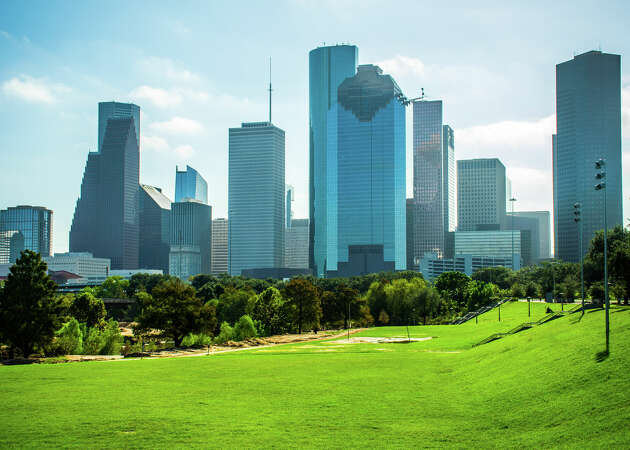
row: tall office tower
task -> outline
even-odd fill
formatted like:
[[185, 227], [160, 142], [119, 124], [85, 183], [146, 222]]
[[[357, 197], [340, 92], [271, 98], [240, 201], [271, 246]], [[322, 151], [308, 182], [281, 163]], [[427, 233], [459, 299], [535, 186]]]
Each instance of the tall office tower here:
[[[139, 260], [139, 150], [135, 120], [134, 117], [108, 118], [99, 152], [89, 152], [82, 182], [80, 196], [77, 201], [69, 238], [70, 244], [70, 252], [91, 252], [95, 257], [111, 259], [111, 269], [137, 269]], [[99, 133], [102, 120], [99, 116]]]
[[555, 257], [567, 261], [575, 262], [580, 261], [578, 227], [573, 218], [573, 205], [577, 202], [582, 204], [583, 252], [587, 252], [589, 243], [596, 231], [604, 229], [604, 192], [594, 190], [594, 162], [600, 158], [606, 160], [606, 190], [607, 226], [611, 228], [622, 223], [622, 175], [621, 124], [621, 56], [598, 51], [588, 51], [556, 66], [556, 104], [557, 132], [553, 140], [554, 211]]
[[228, 273], [228, 219], [224, 218], [217, 218], [212, 221], [212, 234], [211, 269], [211, 273], [214, 275]]
[[209, 274], [211, 270], [211, 254], [212, 214], [210, 206], [198, 200], [187, 199], [182, 202], [171, 203], [170, 237], [169, 274], [186, 281], [189, 277], [200, 274]]
[[176, 168], [176, 177], [175, 202], [181, 202], [188, 198], [196, 200], [208, 204], [207, 195], [207, 183], [203, 177], [194, 169], [187, 165], [185, 171], [181, 171]]
[[5, 238], [5, 250], [8, 257], [7, 263], [14, 263], [16, 259], [20, 256], [20, 251], [28, 249], [39, 253], [43, 258], [52, 255], [52, 244], [53, 212], [43, 207], [23, 206], [10, 207], [5, 210], [0, 210], [0, 232], [4, 234]]
[[326, 250], [324, 264], [327, 276], [349, 276], [382, 271], [405, 270], [406, 263], [405, 111], [404, 96], [391, 76], [384, 75], [377, 65], [360, 65], [355, 76], [343, 80], [338, 90], [337, 104], [333, 106], [329, 117], [337, 117], [335, 140], [329, 136], [327, 147], [327, 176], [328, 194], [326, 215], [316, 216], [316, 220], [325, 221], [328, 225], [326, 232]]
[[309, 241], [309, 219], [293, 219], [290, 228], [285, 229], [285, 244], [284, 267], [294, 269], [308, 269]]
[[171, 200], [163, 194], [160, 188], [147, 185], [140, 185], [139, 202], [139, 267], [143, 269], [160, 269], [166, 274], [169, 270], [170, 230]]
[[97, 152], [100, 152], [104, 139], [108, 119], [113, 118], [123, 118], [132, 117], [134, 120], [135, 134], [139, 147], [140, 137], [140, 107], [134, 104], [129, 103], [111, 102], [99, 102], [98, 133], [98, 143]]
[[285, 132], [269, 122], [242, 123], [241, 128], [229, 128], [229, 178], [228, 182], [229, 258], [229, 274], [239, 276], [244, 269], [283, 268], [285, 211]]
[[511, 212], [513, 205], [514, 207], [513, 202], [510, 201], [513, 195], [512, 190], [512, 182], [510, 178], [506, 176], [506, 211], [507, 213]]
[[0, 264], [13, 264], [19, 257], [21, 252], [25, 249], [24, 242], [24, 236], [20, 231], [14, 230], [9, 231], [0, 231]]
[[[513, 213], [515, 220], [514, 229], [526, 230], [530, 228], [532, 237], [532, 258], [534, 262], [550, 258], [550, 215], [549, 211], [517, 211]], [[508, 212], [506, 225], [511, 227], [511, 219], [512, 213]]]
[[285, 210], [285, 214], [286, 220], [285, 227], [290, 229], [293, 216], [292, 203], [294, 200], [294, 187], [290, 185], [287, 185], [286, 190], [286, 194], [285, 201], [286, 199]]
[[506, 180], [505, 167], [497, 158], [487, 159], [457, 160], [458, 231], [500, 230], [505, 228], [506, 204]]
[[414, 198], [406, 198], [406, 252], [407, 264], [406, 266], [407, 270], [418, 270], [418, 261], [414, 261], [414, 233], [415, 229], [414, 224], [414, 213], [415, 215]]
[[331, 234], [337, 235], [336, 224], [332, 219], [336, 217], [337, 203], [336, 181], [331, 184], [328, 180], [335, 177], [336, 160], [328, 164], [329, 152], [329, 142], [335, 147], [337, 140], [337, 118], [332, 109], [337, 105], [338, 86], [346, 79], [355, 75], [358, 58], [358, 47], [351, 45], [337, 45], [317, 48], [309, 52], [309, 212], [310, 218], [309, 241], [309, 265], [315, 276], [323, 276], [327, 268], [327, 260], [337, 243], [328, 240]]
[[416, 207], [414, 213], [414, 259], [419, 259], [427, 252], [435, 253], [440, 257], [444, 257], [445, 247], [445, 233], [455, 229], [455, 171], [453, 130], [447, 125], [443, 125], [443, 110], [442, 101], [413, 101], [413, 123], [414, 199]]

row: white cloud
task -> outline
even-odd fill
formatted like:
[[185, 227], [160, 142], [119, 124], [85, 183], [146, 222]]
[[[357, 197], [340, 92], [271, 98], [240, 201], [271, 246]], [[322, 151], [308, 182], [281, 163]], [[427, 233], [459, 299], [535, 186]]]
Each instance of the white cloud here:
[[163, 74], [170, 80], [178, 82], [194, 82], [200, 80], [200, 76], [184, 68], [179, 64], [167, 58], [150, 57], [141, 61], [141, 64], [147, 72], [152, 74], [159, 73]]
[[1, 30], [0, 31], [0, 36], [2, 36], [7, 39], [10, 39], [11, 37], [11, 36], [7, 31]]
[[159, 132], [175, 135], [193, 135], [201, 133], [204, 129], [202, 124], [192, 119], [185, 118], [176, 116], [167, 121], [151, 123], [150, 128]]
[[394, 76], [394, 78], [398, 77], [402, 77], [410, 75], [417, 76], [424, 76], [425, 72], [425, 65], [421, 60], [417, 58], [399, 55], [397, 55], [393, 58], [381, 61], [376, 63], [385, 73]]
[[161, 108], [165, 108], [181, 104], [182, 98], [179, 93], [158, 88], [154, 88], [146, 85], [143, 85], [136, 88], [130, 93], [130, 97], [136, 101], [146, 100]]
[[37, 79], [24, 75], [12, 78], [2, 83], [2, 89], [5, 95], [16, 97], [29, 102], [40, 103], [54, 103], [58, 100], [57, 95], [61, 94], [65, 94], [71, 91], [68, 87], [61, 84], [56, 84], [50, 83], [44, 79]]
[[161, 153], [165, 152], [169, 150], [169, 145], [167, 141], [163, 138], [158, 136], [150, 136], [146, 135], [141, 135], [141, 151], [155, 151]]
[[194, 154], [194, 150], [192, 146], [190, 145], [182, 145], [175, 148], [175, 153], [181, 158], [190, 158]]

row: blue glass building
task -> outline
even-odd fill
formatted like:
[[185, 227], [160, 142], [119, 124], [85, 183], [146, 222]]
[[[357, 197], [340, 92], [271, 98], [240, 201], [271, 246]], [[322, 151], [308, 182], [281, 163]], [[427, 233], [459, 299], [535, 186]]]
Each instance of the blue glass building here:
[[242, 123], [241, 128], [229, 128], [228, 225], [228, 256], [229, 274], [240, 275], [245, 269], [266, 269], [283, 267], [284, 244], [285, 205], [285, 132], [269, 122]]
[[165, 196], [160, 188], [147, 185], [140, 185], [139, 198], [139, 267], [143, 269], [160, 269], [165, 273], [169, 273], [170, 231], [171, 200]]
[[187, 166], [185, 171], [176, 170], [175, 202], [180, 202], [187, 198], [194, 199], [207, 204], [207, 192], [208, 190], [206, 181], [196, 170], [189, 166]]
[[169, 274], [184, 280], [199, 274], [207, 274], [211, 273], [212, 221], [212, 211], [210, 206], [200, 201], [192, 199], [186, 199], [185, 201], [172, 203], [170, 218], [170, 242], [169, 265]]
[[328, 116], [329, 133], [327, 142], [326, 157], [327, 206], [325, 216], [318, 218], [326, 221], [326, 247], [324, 263], [327, 276], [349, 276], [384, 270], [404, 270], [406, 266], [405, 107], [403, 93], [390, 75], [384, 75], [377, 65], [360, 65], [355, 76], [347, 78], [339, 85], [337, 102], [330, 110]]
[[100, 102], [98, 106], [99, 111], [98, 116], [98, 144], [97, 151], [100, 153], [105, 133], [108, 119], [113, 118], [118, 118], [131, 117], [134, 119], [135, 135], [139, 146], [140, 138], [140, 107], [134, 104], [117, 102], [111, 101], [113, 102]]
[[[320, 47], [311, 51], [309, 55], [309, 209], [310, 218], [309, 239], [309, 266], [316, 276], [324, 276], [326, 268], [326, 263], [329, 253], [336, 244], [329, 245], [329, 235], [336, 226], [332, 221], [336, 213], [336, 194], [329, 183], [328, 143], [337, 141], [337, 116], [331, 111], [337, 103], [338, 86], [346, 79], [355, 75], [358, 58], [358, 47], [351, 45], [335, 45], [337, 46]], [[329, 168], [336, 167], [336, 162]]]
[[553, 166], [555, 257], [567, 261], [575, 262], [580, 261], [578, 231], [578, 226], [573, 219], [573, 204], [579, 201], [582, 205], [583, 253], [587, 253], [588, 245], [596, 231], [604, 229], [604, 192], [594, 190], [595, 180], [594, 162], [600, 158], [606, 159], [607, 224], [609, 228], [622, 224], [622, 170], [621, 129], [621, 60], [619, 55], [607, 54], [597, 51], [590, 51], [556, 66], [556, 94], [557, 132], [553, 139]]
[[5, 210], [0, 210], [0, 239], [6, 243], [4, 249], [0, 250], [0, 253], [5, 253], [6, 257], [0, 256], [0, 263], [14, 263], [16, 259], [20, 256], [20, 252], [27, 249], [40, 253], [42, 257], [52, 256], [52, 228], [53, 212], [47, 208], [22, 205], [20, 206], [10, 207]]

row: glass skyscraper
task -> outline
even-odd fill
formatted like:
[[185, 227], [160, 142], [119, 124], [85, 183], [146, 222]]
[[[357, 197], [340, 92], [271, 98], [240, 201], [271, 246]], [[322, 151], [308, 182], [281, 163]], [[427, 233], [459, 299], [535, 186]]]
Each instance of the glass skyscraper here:
[[553, 139], [554, 213], [555, 257], [567, 261], [576, 262], [580, 260], [579, 249], [578, 226], [573, 219], [573, 205], [577, 202], [582, 203], [583, 253], [587, 252], [590, 242], [596, 231], [604, 229], [604, 192], [594, 190], [595, 180], [594, 162], [602, 157], [606, 162], [607, 226], [611, 228], [623, 223], [622, 206], [621, 93], [621, 60], [619, 55], [607, 54], [600, 51], [588, 51], [556, 66], [556, 94], [557, 132]]
[[189, 166], [186, 166], [186, 171], [181, 171], [176, 168], [175, 202], [180, 202], [187, 198], [197, 200], [207, 204], [208, 203], [207, 196], [208, 187], [205, 180], [196, 170]]
[[135, 134], [139, 146], [140, 138], [140, 107], [134, 104], [129, 103], [111, 102], [99, 102], [98, 129], [98, 144], [97, 151], [100, 153], [105, 133], [108, 119], [113, 118], [119, 118], [132, 117], [134, 120]]
[[244, 269], [283, 268], [284, 247], [285, 201], [285, 132], [269, 122], [242, 123], [241, 128], [229, 128], [228, 232], [229, 271], [230, 275], [240, 275]]
[[[137, 131], [139, 127], [134, 116], [139, 116], [139, 108], [130, 108], [132, 115], [121, 117], [104, 117], [101, 113], [106, 114], [110, 112], [100, 103], [99, 108], [99, 141], [103, 122], [107, 123], [98, 152], [89, 152], [83, 177], [79, 199], [77, 201], [69, 238], [71, 252], [91, 252], [95, 257], [111, 259], [111, 269], [137, 269], [139, 262], [139, 148]], [[118, 109], [116, 114], [123, 114]]]
[[337, 116], [333, 110], [337, 103], [338, 86], [346, 79], [355, 75], [358, 59], [358, 47], [351, 45], [338, 45], [316, 48], [309, 53], [309, 210], [310, 217], [309, 240], [309, 265], [316, 276], [323, 276], [327, 268], [327, 261], [336, 244], [328, 240], [331, 234], [336, 234], [336, 225], [333, 221], [337, 209], [335, 187], [327, 181], [334, 176], [333, 169], [336, 165], [336, 161], [329, 165], [329, 143], [337, 143]]
[[200, 274], [209, 274], [211, 270], [212, 211], [210, 206], [200, 201], [192, 199], [188, 199], [182, 202], [176, 202], [171, 204], [169, 270], [170, 274], [185, 280], [192, 276]]
[[0, 259], [5, 260], [0, 263], [14, 263], [19, 256], [21, 251], [27, 249], [39, 253], [43, 258], [52, 255], [52, 232], [53, 212], [43, 207], [23, 206], [10, 207], [5, 210], [0, 210], [0, 244]]
[[422, 258], [424, 253], [431, 252], [443, 257], [445, 253], [445, 232], [454, 231], [456, 218], [455, 197], [455, 170], [453, 130], [447, 125], [443, 125], [443, 108], [442, 101], [413, 101], [413, 118], [414, 204], [414, 259]]
[[139, 200], [140, 204], [139, 221], [140, 226], [139, 231], [139, 267], [143, 269], [160, 269], [165, 273], [169, 272], [170, 228], [171, 202], [162, 192], [160, 188], [147, 185], [140, 185], [140, 193]]
[[217, 218], [212, 221], [212, 234], [211, 269], [211, 273], [214, 275], [228, 273], [228, 220], [225, 218]]
[[326, 153], [326, 169], [327, 203], [326, 214], [317, 219], [326, 222], [326, 248], [324, 264], [327, 276], [348, 276], [382, 270], [404, 270], [406, 265], [405, 107], [403, 93], [390, 75], [384, 75], [377, 65], [360, 65], [355, 76], [348, 78], [339, 85], [337, 103], [330, 109], [328, 126], [335, 129], [328, 137]]

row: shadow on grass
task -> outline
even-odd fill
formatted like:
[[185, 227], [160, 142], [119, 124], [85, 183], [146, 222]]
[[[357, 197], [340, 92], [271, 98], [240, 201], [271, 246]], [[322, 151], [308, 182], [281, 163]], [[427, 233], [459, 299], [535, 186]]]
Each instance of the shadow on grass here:
[[602, 362], [606, 360], [609, 356], [609, 351], [607, 350], [603, 350], [601, 351], [596, 353], [595, 358], [596, 362]]

